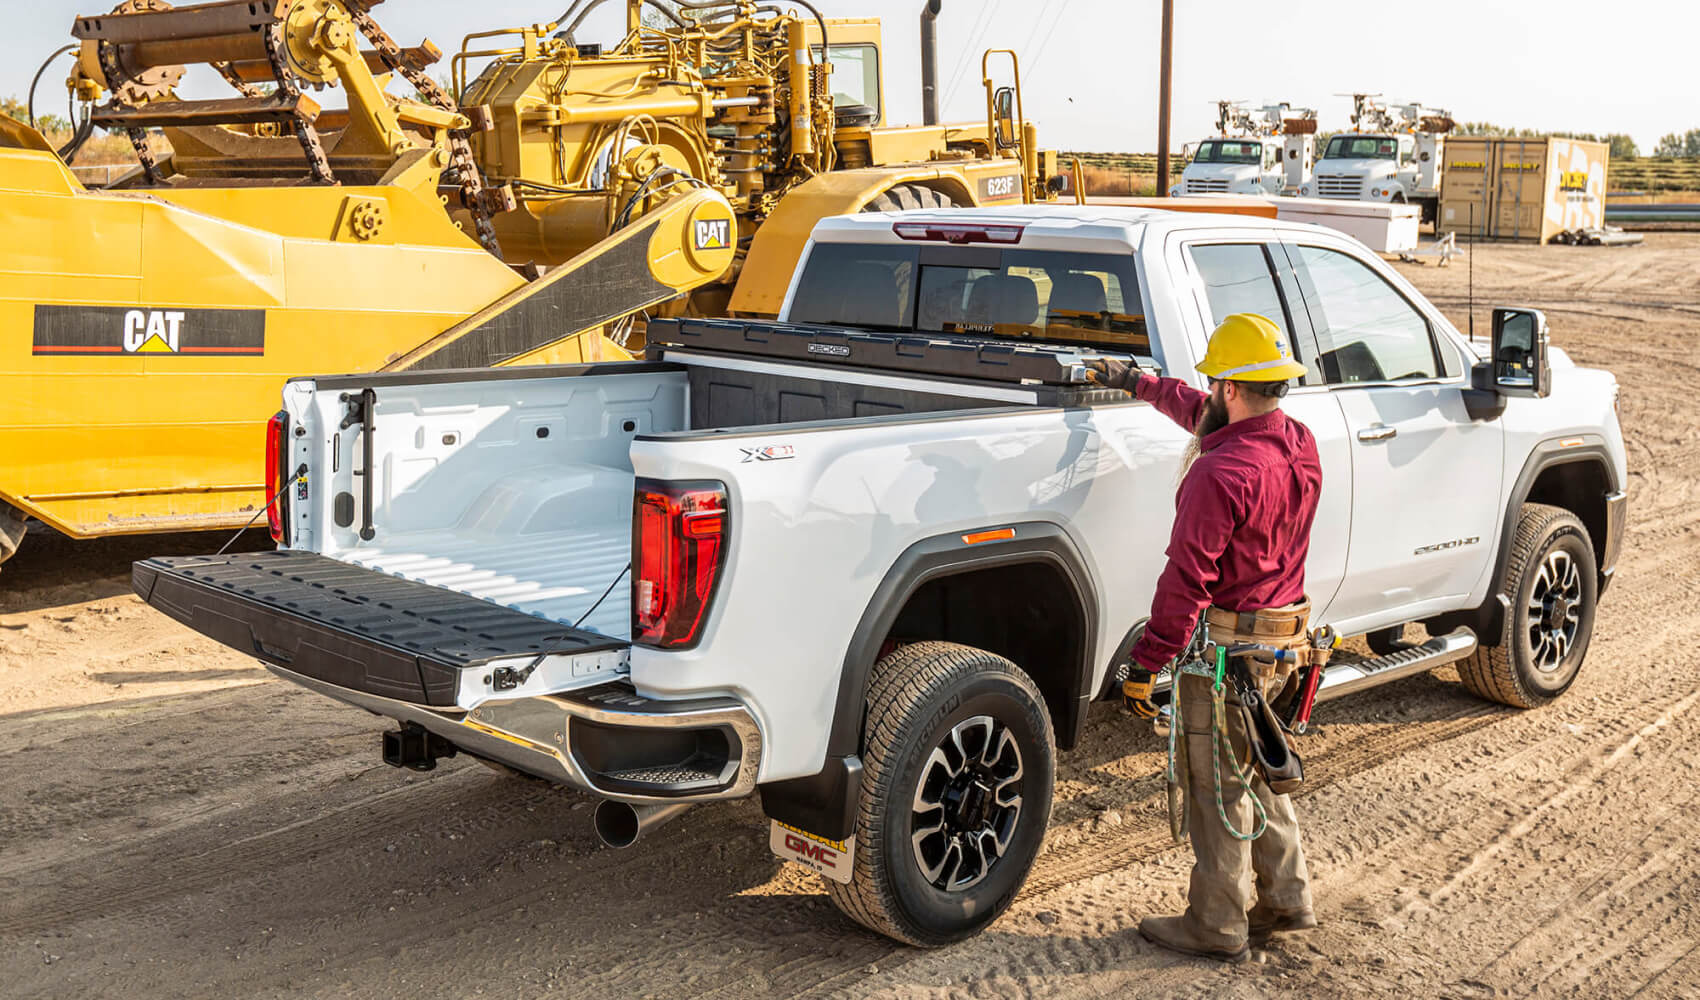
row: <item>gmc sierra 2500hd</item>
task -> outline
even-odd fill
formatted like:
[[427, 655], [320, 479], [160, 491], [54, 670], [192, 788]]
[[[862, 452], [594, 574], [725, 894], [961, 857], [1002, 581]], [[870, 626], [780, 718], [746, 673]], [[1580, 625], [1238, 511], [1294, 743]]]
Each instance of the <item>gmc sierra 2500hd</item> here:
[[[935, 946], [981, 930], [1015, 898], [1047, 833], [1056, 751], [1078, 741], [1091, 700], [1111, 695], [1162, 566], [1185, 435], [1151, 406], [1089, 382], [1083, 363], [1110, 356], [1189, 379], [1217, 318], [1256, 311], [1279, 323], [1308, 372], [1284, 403], [1316, 436], [1326, 476], [1306, 573], [1317, 622], [1368, 637], [1374, 658], [1338, 657], [1323, 678], [1323, 699], [1453, 661], [1472, 692], [1528, 707], [1560, 695], [1577, 676], [1625, 528], [1625, 460], [1610, 373], [1577, 367], [1549, 344], [1541, 315], [1498, 309], [1487, 357], [1398, 275], [1355, 241], [1322, 229], [1246, 218], [1093, 207], [993, 210], [943, 210], [825, 219], [816, 230], [779, 321], [679, 320], [651, 324], [648, 360], [626, 364], [300, 379], [288, 384], [270, 438], [277, 552], [140, 561], [133, 586], [153, 606], [308, 688], [399, 722], [383, 743], [387, 762], [422, 769], [458, 751], [596, 794], [604, 839], [624, 844], [691, 803], [760, 794], [776, 852], [821, 871], [832, 898], [855, 920], [902, 941]], [[1432, 637], [1406, 643], [1401, 630], [1419, 622]]]

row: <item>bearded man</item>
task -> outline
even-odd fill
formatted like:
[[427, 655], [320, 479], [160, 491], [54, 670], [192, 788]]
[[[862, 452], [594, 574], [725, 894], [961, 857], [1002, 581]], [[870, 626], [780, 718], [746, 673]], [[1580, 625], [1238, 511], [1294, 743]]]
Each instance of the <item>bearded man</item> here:
[[[1290, 380], [1304, 375], [1276, 324], [1261, 315], [1229, 315], [1212, 334], [1205, 359], [1195, 368], [1209, 379], [1210, 393], [1201, 392], [1177, 379], [1153, 377], [1116, 362], [1095, 362], [1097, 380], [1147, 401], [1194, 436], [1183, 467], [1166, 567], [1159, 579], [1149, 620], [1133, 648], [1123, 701], [1138, 717], [1153, 718], [1159, 712], [1151, 700], [1155, 678], [1187, 645], [1203, 612], [1213, 641], [1223, 645], [1274, 634], [1299, 642], [1304, 635], [1310, 607], [1304, 596], [1304, 566], [1322, 478], [1315, 441], [1308, 429], [1279, 410]], [[1288, 795], [1275, 795], [1250, 766], [1250, 783], [1267, 816], [1263, 833], [1250, 841], [1235, 832], [1252, 830], [1252, 808], [1226, 758], [1212, 776], [1212, 682], [1203, 676], [1176, 672], [1188, 762], [1186, 824], [1195, 854], [1186, 913], [1140, 921], [1141, 935], [1167, 949], [1231, 961], [1247, 959], [1250, 939], [1316, 926], [1296, 815]], [[1267, 699], [1285, 687], [1294, 668], [1277, 666], [1255, 672]], [[1236, 760], [1249, 765], [1248, 740], [1238, 712], [1228, 712], [1229, 734]], [[1216, 812], [1218, 780], [1225, 819]], [[1228, 705], [1238, 698], [1228, 685]], [[1253, 873], [1258, 897], [1252, 906]]]

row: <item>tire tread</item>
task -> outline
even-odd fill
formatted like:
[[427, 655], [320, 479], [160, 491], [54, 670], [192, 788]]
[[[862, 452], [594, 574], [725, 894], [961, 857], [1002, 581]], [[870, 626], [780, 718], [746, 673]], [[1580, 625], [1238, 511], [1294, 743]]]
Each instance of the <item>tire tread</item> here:
[[[1517, 614], [1514, 606], [1503, 615], [1501, 632], [1493, 646], [1478, 645], [1476, 651], [1456, 664], [1463, 685], [1479, 697], [1517, 708], [1533, 708], [1550, 702], [1553, 698], [1529, 690], [1519, 679], [1513, 658]], [[1586, 539], [1586, 529], [1573, 513], [1563, 508], [1539, 503], [1527, 503], [1522, 506], [1508, 554], [1502, 582], [1517, 581], [1518, 586], [1510, 589], [1520, 592], [1520, 583], [1530, 562], [1540, 554], [1542, 540], [1548, 536], [1555, 524], [1569, 520]]]
[[877, 662], [871, 673], [866, 708], [863, 785], [855, 828], [858, 858], [848, 884], [825, 879], [828, 896], [846, 914], [869, 929], [908, 944], [926, 947], [948, 943], [949, 938], [936, 938], [899, 920], [894, 888], [863, 853], [877, 849], [866, 832], [880, 827], [885, 819], [883, 804], [902, 762], [896, 751], [911, 727], [931, 720], [910, 717], [917, 705], [938, 689], [951, 686], [958, 677], [998, 670], [1024, 689], [1041, 709], [1047, 744], [1053, 745], [1049, 713], [1043, 710], [1044, 700], [1029, 677], [1011, 661], [976, 648], [948, 642], [926, 641], [902, 646]]

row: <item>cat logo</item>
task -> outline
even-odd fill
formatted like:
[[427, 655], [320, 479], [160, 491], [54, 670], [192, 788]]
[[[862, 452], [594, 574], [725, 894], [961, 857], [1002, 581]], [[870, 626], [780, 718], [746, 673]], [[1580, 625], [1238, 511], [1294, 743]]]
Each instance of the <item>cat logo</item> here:
[[185, 316], [183, 311], [131, 310], [125, 313], [123, 333], [123, 353], [175, 353], [179, 351], [182, 322]]
[[35, 307], [32, 354], [70, 356], [263, 356], [266, 312], [262, 309], [184, 309], [39, 305]]
[[731, 247], [731, 219], [700, 219], [694, 221], [694, 245], [696, 250], [705, 250], [726, 249]]

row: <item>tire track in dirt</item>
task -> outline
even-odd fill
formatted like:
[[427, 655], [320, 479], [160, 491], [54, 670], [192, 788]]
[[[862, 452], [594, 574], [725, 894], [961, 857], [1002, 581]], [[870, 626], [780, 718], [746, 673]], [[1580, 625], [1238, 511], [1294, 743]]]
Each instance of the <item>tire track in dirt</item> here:
[[[1093, 835], [1061, 851], [1042, 853], [1018, 897], [1019, 902], [1035, 904], [1079, 883], [1184, 848], [1172, 842], [1165, 813], [1159, 821], [1115, 828], [1115, 833]], [[1473, 701], [1442, 718], [1417, 726], [1393, 725], [1374, 735], [1307, 758], [1307, 779], [1300, 800], [1354, 773], [1393, 760], [1412, 749], [1439, 744], [1498, 723], [1516, 714], [1515, 710]], [[925, 954], [870, 935], [864, 945], [851, 954], [810, 959], [782, 976], [762, 975], [759, 985], [774, 995], [802, 996], [829, 993], [846, 977], [854, 979], [865, 965], [888, 966], [894, 955], [899, 963], [921, 960]], [[700, 999], [746, 995], [755, 982], [748, 978], [724, 984], [695, 996]], [[1142, 802], [1166, 808], [1160, 775], [1148, 782], [1154, 789]]]

